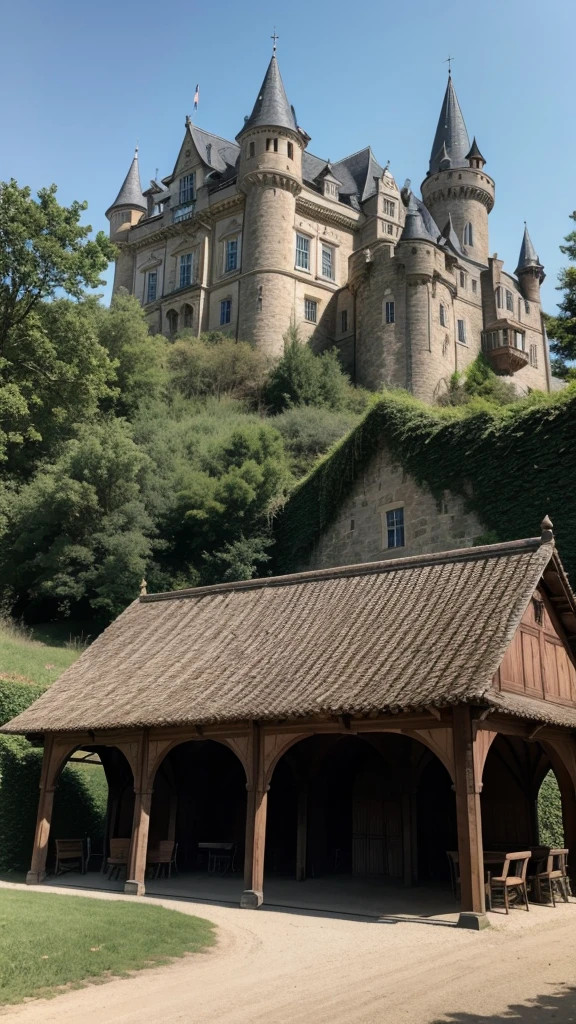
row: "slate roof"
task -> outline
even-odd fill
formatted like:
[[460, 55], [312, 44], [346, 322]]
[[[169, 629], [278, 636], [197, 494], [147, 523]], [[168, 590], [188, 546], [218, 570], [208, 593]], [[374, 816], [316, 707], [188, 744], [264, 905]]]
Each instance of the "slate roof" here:
[[142, 192], [139, 169], [138, 158], [138, 149], [136, 149], [133, 159], [126, 177], [116, 198], [106, 212], [106, 217], [115, 208], [126, 206], [147, 211], [147, 204]]
[[518, 265], [516, 269], [516, 273], [520, 272], [525, 269], [532, 267], [541, 268], [540, 262], [528, 232], [527, 226], [525, 225], [519, 258]]
[[250, 117], [246, 121], [237, 136], [238, 139], [248, 129], [261, 126], [275, 126], [289, 129], [295, 132], [297, 128], [294, 110], [289, 103], [287, 97], [276, 58], [273, 54]]
[[434, 173], [440, 169], [443, 147], [445, 145], [452, 167], [460, 167], [469, 165], [466, 156], [470, 149], [470, 143], [462, 112], [454, 89], [451, 74], [448, 81], [435, 136], [431, 152], [429, 172]]
[[[231, 166], [235, 168], [240, 152], [240, 147], [235, 143], [222, 138], [198, 127], [192, 123], [189, 128], [195, 145], [202, 160], [213, 169], [222, 172]], [[210, 145], [210, 159], [207, 149]]]
[[[557, 578], [563, 573], [552, 540], [538, 538], [501, 544], [143, 597], [133, 603], [36, 702], [1, 730], [16, 733], [175, 725], [342, 714], [356, 715], [469, 702], [491, 704], [514, 714], [576, 727], [576, 710], [518, 696], [510, 698], [491, 689], [492, 680], [537, 585], [551, 562]], [[574, 598], [569, 590], [569, 614], [574, 621]]]
[[429, 211], [423, 202], [411, 192], [406, 215], [405, 222], [400, 241], [413, 240], [425, 240], [438, 245], [441, 234]]

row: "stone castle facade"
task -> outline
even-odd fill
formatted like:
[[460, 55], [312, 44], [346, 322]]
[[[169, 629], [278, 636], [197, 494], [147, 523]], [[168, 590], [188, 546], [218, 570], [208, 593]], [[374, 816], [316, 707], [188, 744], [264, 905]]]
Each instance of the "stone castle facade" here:
[[420, 199], [406, 185], [400, 189], [388, 167], [380, 167], [369, 147], [333, 164], [308, 152], [309, 136], [300, 128], [287, 98], [274, 53], [252, 112], [233, 143], [199, 129], [187, 117], [184, 139], [172, 174], [142, 191], [137, 152], [117, 198], [108, 211], [111, 237], [118, 247], [114, 287], [135, 294], [146, 310], [152, 330], [172, 337], [180, 330], [219, 330], [248, 341], [277, 359], [283, 352], [283, 337], [292, 322], [316, 351], [335, 346], [355, 382], [376, 390], [386, 385], [406, 388], [425, 401], [433, 401], [446, 387], [452, 374], [465, 368], [483, 350], [496, 372], [513, 379], [519, 391], [553, 388], [539, 290], [545, 273], [525, 228], [516, 274], [508, 273], [496, 254], [490, 256], [488, 219], [495, 201], [495, 186], [475, 139], [471, 145], [450, 75]]

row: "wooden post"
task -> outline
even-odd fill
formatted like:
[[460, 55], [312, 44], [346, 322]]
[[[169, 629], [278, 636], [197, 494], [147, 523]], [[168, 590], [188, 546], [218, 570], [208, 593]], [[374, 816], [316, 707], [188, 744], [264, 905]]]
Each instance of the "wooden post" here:
[[244, 879], [245, 888], [239, 905], [246, 909], [255, 909], [263, 903], [263, 888], [268, 788], [263, 782], [263, 738], [258, 723], [253, 723], [251, 740], [252, 752], [252, 766], [251, 777], [247, 785], [248, 794], [247, 809]]
[[296, 866], [296, 881], [304, 881], [306, 878], [307, 842], [308, 791], [307, 785], [303, 782], [298, 793], [297, 812]]
[[137, 775], [135, 782], [135, 800], [132, 835], [127, 874], [127, 878], [124, 888], [125, 893], [142, 896], [145, 892], [145, 876], [152, 791], [148, 784], [148, 734], [146, 730], [142, 735], [140, 744]]
[[476, 779], [473, 726], [470, 707], [466, 705], [459, 705], [453, 708], [453, 731], [457, 822], [461, 896], [461, 911], [458, 922], [459, 926], [479, 930], [489, 925], [485, 907], [484, 873], [480, 801], [481, 779]]
[[37, 816], [37, 820], [30, 868], [25, 879], [27, 884], [39, 884], [44, 881], [46, 873], [46, 864], [55, 790], [56, 786], [54, 778], [54, 745], [53, 736], [49, 735], [45, 738], [43, 758], [40, 781], [40, 792]]

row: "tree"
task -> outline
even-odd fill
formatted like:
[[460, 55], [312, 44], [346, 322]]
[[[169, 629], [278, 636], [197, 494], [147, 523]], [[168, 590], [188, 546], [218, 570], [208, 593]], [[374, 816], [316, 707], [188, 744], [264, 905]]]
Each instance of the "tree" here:
[[247, 342], [238, 342], [222, 334], [212, 332], [198, 337], [180, 336], [169, 349], [168, 362], [172, 387], [186, 397], [211, 396], [219, 399], [225, 396], [248, 400], [254, 405], [258, 404], [265, 378], [269, 368], [267, 357]]
[[110, 308], [98, 307], [98, 339], [113, 362], [119, 391], [115, 404], [116, 410], [122, 415], [131, 416], [143, 399], [154, 399], [162, 395], [167, 382], [166, 363], [168, 343], [163, 336], [150, 334], [144, 311], [135, 297], [121, 291], [113, 297]]
[[304, 405], [313, 405], [338, 410], [355, 407], [359, 413], [366, 404], [366, 393], [352, 387], [347, 376], [342, 369], [335, 349], [316, 356], [308, 344], [301, 343], [297, 327], [292, 326], [285, 336], [284, 355], [271, 372], [264, 390], [264, 399], [273, 412], [279, 413], [286, 409]]
[[[557, 290], [564, 292], [564, 296], [559, 305], [560, 313], [556, 316], [545, 315], [545, 322], [550, 341], [550, 350], [553, 357], [552, 362], [552, 369], [556, 375], [567, 378], [576, 376], [574, 369], [568, 366], [568, 362], [576, 360], [576, 266], [569, 266], [562, 269], [559, 273]], [[560, 245], [560, 251], [576, 264], [576, 229], [565, 236], [565, 245]], [[570, 216], [572, 220], [576, 222], [576, 210]]]

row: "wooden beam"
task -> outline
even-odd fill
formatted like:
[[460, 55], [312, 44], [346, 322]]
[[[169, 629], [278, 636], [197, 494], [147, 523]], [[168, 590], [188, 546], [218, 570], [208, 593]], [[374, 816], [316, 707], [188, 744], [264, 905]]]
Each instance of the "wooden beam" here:
[[251, 734], [251, 771], [247, 786], [248, 795], [247, 808], [244, 879], [245, 888], [239, 905], [246, 909], [255, 909], [263, 903], [263, 891], [268, 788], [263, 779], [264, 757], [264, 737], [258, 722], [253, 722]]
[[484, 876], [480, 798], [481, 779], [476, 778], [473, 729], [471, 710], [468, 705], [458, 705], [453, 710], [453, 728], [457, 824], [461, 891], [461, 910], [458, 925], [478, 930], [488, 925], [485, 907]]
[[49, 735], [46, 737], [40, 783], [40, 794], [37, 814], [37, 818], [30, 869], [26, 875], [26, 884], [38, 884], [44, 881], [46, 870], [46, 863], [53, 808], [55, 785], [51, 781], [55, 756], [53, 736]]
[[125, 893], [133, 895], [143, 895], [145, 891], [145, 876], [152, 792], [148, 785], [149, 765], [149, 739], [147, 729], [141, 735], [138, 756], [138, 771], [135, 780], [135, 802], [131, 843], [127, 873], [127, 877], [124, 888]]

